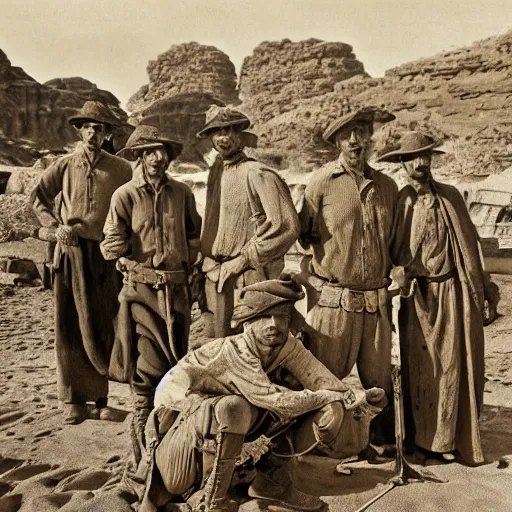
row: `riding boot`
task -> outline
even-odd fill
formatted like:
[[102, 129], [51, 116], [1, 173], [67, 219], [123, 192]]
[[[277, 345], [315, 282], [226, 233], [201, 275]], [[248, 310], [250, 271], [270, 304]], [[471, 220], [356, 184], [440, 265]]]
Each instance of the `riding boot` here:
[[236, 460], [239, 456], [241, 452], [245, 436], [240, 434], [235, 434], [220, 432], [216, 438], [217, 445], [213, 467], [203, 490], [201, 498], [194, 509], [206, 512], [235, 512], [238, 508], [238, 503], [230, 498], [228, 493], [235, 467]]
[[148, 418], [153, 408], [153, 398], [141, 395], [135, 395], [133, 415], [131, 429], [131, 434], [135, 460], [136, 464], [140, 462], [143, 450], [145, 450], [145, 429]]
[[255, 478], [249, 489], [249, 496], [254, 499], [263, 501], [266, 506], [275, 506], [295, 511], [308, 512], [317, 512], [326, 510], [327, 506], [325, 502], [314, 496], [301, 492], [293, 486], [292, 477], [291, 464], [290, 459], [282, 459], [271, 453], [270, 452], [258, 466]]

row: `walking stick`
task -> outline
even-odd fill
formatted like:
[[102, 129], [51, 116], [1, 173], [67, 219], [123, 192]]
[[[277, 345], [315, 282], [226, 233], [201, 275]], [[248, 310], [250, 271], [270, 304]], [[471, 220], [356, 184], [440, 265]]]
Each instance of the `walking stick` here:
[[395, 424], [396, 450], [396, 475], [390, 479], [386, 487], [376, 496], [355, 511], [360, 512], [366, 511], [373, 504], [386, 494], [396, 487], [409, 484], [409, 483], [429, 481], [439, 483], [445, 483], [448, 481], [438, 477], [430, 471], [424, 468], [420, 471], [415, 469], [406, 461], [403, 451], [403, 446], [405, 434], [403, 394], [403, 390], [401, 372], [401, 360], [399, 326], [399, 312], [402, 298], [407, 298], [412, 297], [415, 291], [417, 284], [416, 280], [413, 280], [407, 294], [402, 294], [399, 288], [393, 288], [393, 284], [389, 291], [392, 297], [392, 323], [394, 327], [392, 334], [391, 363], [392, 365], [392, 377], [394, 400]]

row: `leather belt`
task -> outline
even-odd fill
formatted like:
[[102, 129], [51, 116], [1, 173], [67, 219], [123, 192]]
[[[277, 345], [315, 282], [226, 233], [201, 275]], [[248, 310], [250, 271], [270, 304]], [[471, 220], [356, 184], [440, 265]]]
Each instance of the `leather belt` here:
[[322, 307], [336, 308], [341, 307], [346, 311], [351, 312], [361, 312], [366, 311], [370, 313], [374, 313], [378, 311], [379, 307], [379, 295], [387, 294], [386, 287], [376, 289], [360, 291], [351, 289], [338, 284], [332, 283], [327, 281], [323, 281], [320, 290], [320, 297], [317, 304]]
[[136, 270], [132, 270], [128, 271], [126, 276], [129, 281], [150, 285], [157, 289], [168, 284], [185, 285], [187, 282], [187, 276], [185, 270], [169, 271], [159, 270], [138, 266]]
[[419, 276], [415, 278], [420, 282], [425, 282], [429, 283], [433, 282], [436, 283], [440, 283], [445, 281], [451, 278], [456, 277], [458, 273], [456, 268], [452, 268], [451, 270], [443, 274], [435, 276]]

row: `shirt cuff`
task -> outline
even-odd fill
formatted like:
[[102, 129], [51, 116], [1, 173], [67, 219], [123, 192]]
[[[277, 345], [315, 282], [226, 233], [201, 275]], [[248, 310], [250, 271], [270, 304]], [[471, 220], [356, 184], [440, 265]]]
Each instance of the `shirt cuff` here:
[[242, 249], [241, 254], [245, 259], [248, 265], [254, 269], [258, 269], [261, 265], [259, 255], [256, 246], [256, 242], [251, 242]]

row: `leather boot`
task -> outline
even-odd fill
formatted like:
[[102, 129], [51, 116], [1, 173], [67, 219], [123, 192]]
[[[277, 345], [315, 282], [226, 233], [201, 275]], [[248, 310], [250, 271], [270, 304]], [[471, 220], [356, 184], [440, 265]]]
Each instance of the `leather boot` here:
[[275, 455], [269, 454], [266, 458], [264, 463], [258, 468], [255, 479], [249, 489], [249, 496], [254, 499], [263, 501], [267, 507], [272, 505], [294, 511], [309, 512], [317, 512], [326, 510], [327, 506], [325, 502], [314, 496], [301, 492], [293, 486], [290, 460], [276, 457]]
[[215, 457], [212, 470], [209, 476], [198, 504], [192, 509], [207, 512], [235, 512], [238, 508], [238, 503], [230, 498], [228, 493], [235, 467], [236, 460], [241, 452], [245, 435], [226, 433], [221, 432], [217, 434], [216, 441], [217, 441]]
[[137, 395], [134, 401], [134, 406], [131, 430], [132, 442], [136, 465], [140, 462], [142, 456], [142, 452], [145, 448], [145, 428], [149, 415], [153, 408], [153, 401], [152, 397]]
[[66, 404], [66, 415], [64, 419], [64, 424], [74, 425], [79, 424], [88, 419], [88, 409], [86, 405], [82, 404]]

